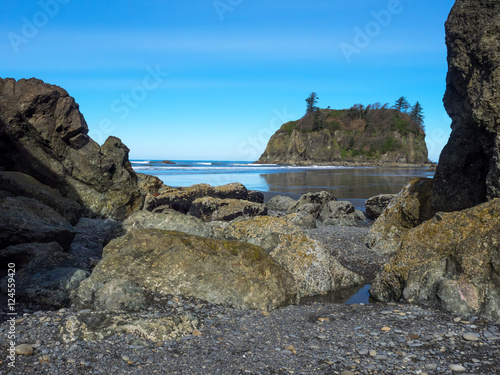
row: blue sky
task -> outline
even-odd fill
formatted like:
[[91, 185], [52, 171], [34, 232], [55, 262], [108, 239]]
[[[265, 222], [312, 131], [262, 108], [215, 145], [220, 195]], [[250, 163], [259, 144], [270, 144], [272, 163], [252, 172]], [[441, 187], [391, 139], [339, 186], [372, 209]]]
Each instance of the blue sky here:
[[327, 0], [199, 0], [174, 1], [159, 0], [53, 0], [27, 1], [3, 0], [0, 7], [0, 76], [19, 79], [35, 77], [64, 88], [75, 98], [88, 124], [91, 136], [101, 144], [110, 135], [118, 136], [131, 150], [132, 159], [256, 160], [263, 151], [269, 138], [284, 122], [300, 118], [305, 112], [305, 99], [313, 90], [319, 95], [319, 107], [348, 108], [357, 103], [393, 103], [399, 96], [406, 96], [412, 104], [419, 100], [424, 109], [429, 157], [436, 162], [449, 136], [451, 122], [442, 105], [447, 70], [444, 24], [454, 0], [361, 0], [354, 2]]

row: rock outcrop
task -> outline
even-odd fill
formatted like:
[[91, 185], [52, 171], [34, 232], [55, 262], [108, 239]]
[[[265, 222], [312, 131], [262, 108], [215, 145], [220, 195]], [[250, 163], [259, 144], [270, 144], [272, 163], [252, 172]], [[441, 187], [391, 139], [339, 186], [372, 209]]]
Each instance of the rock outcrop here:
[[409, 182], [395, 198], [391, 200], [385, 211], [382, 214], [374, 223], [367, 238], [367, 242], [371, 249], [383, 255], [390, 255], [395, 253], [404, 234], [411, 229], [416, 227], [433, 216], [433, 213], [430, 207], [430, 203], [432, 196], [432, 180], [425, 178], [415, 178]]
[[239, 217], [249, 217], [265, 215], [267, 214], [267, 207], [263, 204], [240, 199], [224, 199], [208, 197], [198, 198], [191, 204], [189, 213], [193, 216], [201, 219], [204, 221], [230, 221]]
[[452, 120], [452, 132], [449, 140], [441, 154], [434, 181], [434, 196], [433, 205], [436, 211], [454, 211], [468, 208], [500, 196], [500, 123], [498, 119], [500, 112], [500, 58], [496, 52], [500, 49], [500, 25], [497, 21], [500, 10], [500, 3], [488, 0], [457, 0], [446, 23], [446, 41], [448, 48], [448, 66], [447, 85], [444, 102], [447, 111]]
[[281, 128], [271, 137], [264, 152], [257, 162], [263, 164], [268, 163], [305, 165], [319, 163], [345, 163], [380, 164], [421, 164], [428, 163], [428, 153], [425, 142], [425, 134], [422, 128], [413, 122], [409, 116], [394, 109], [385, 108], [361, 109], [354, 107], [346, 110], [317, 109], [314, 113], [306, 114], [303, 118], [283, 124]]
[[206, 184], [199, 184], [188, 187], [164, 187], [156, 194], [148, 195], [143, 209], [155, 212], [170, 209], [183, 213], [189, 213], [194, 201], [201, 198], [232, 199], [235, 200], [246, 200], [250, 202], [262, 204], [264, 200], [263, 193], [247, 190], [245, 186], [240, 183], [232, 183], [215, 187]]
[[84, 215], [123, 219], [142, 206], [144, 197], [139, 189], [137, 178], [128, 159], [129, 149], [117, 138], [110, 136], [101, 147], [88, 136], [88, 127], [73, 98], [63, 89], [36, 79], [24, 80], [0, 79], [0, 169], [20, 172], [32, 176], [41, 183], [59, 191], [64, 197], [74, 200], [82, 206]]
[[109, 218], [122, 220], [142, 207], [145, 195], [152, 190], [161, 188], [153, 178], [145, 177], [143, 185], [139, 186], [137, 177], [128, 160], [128, 149], [118, 138], [110, 137], [101, 147], [89, 137], [87, 125], [74, 99], [63, 89], [35, 79], [24, 80], [0, 79], [0, 257], [2, 268], [11, 262], [16, 263], [16, 302], [30, 302], [51, 307], [63, 307], [68, 305], [70, 294], [82, 280], [89, 276], [91, 269], [100, 259], [103, 247], [108, 241], [122, 233], [121, 224]]
[[102, 260], [94, 270], [90, 278], [81, 283], [77, 296], [77, 303], [93, 306], [100, 289], [113, 279], [128, 280], [146, 290], [164, 295], [169, 294], [191, 296], [211, 302], [236, 307], [269, 310], [295, 302], [297, 295], [294, 279], [288, 271], [267, 255], [262, 248], [247, 243], [203, 238], [182, 233], [150, 229], [138, 229], [130, 231], [124, 236], [112, 241], [105, 247]]
[[430, 220], [404, 234], [394, 259], [386, 265], [382, 274], [378, 276], [371, 290], [372, 296], [381, 301], [400, 300], [441, 308], [449, 312], [465, 316], [479, 314], [500, 323], [500, 225], [500, 198], [462, 211], [448, 213], [438, 213]]

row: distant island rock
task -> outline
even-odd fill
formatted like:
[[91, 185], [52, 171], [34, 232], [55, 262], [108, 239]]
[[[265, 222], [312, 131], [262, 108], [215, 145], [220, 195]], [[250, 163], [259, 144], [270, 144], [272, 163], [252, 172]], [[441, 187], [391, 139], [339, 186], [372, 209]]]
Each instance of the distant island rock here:
[[285, 123], [270, 139], [264, 152], [256, 163], [297, 164], [295, 165], [354, 163], [363, 165], [380, 164], [388, 165], [393, 164], [424, 164], [429, 162], [423, 127], [414, 122], [408, 113], [391, 108], [386, 105], [373, 104], [368, 106], [356, 105], [349, 109], [336, 110], [330, 109], [317, 109], [298, 120]]
[[178, 164], [176, 163], [168, 160], [164, 160], [159, 163], [171, 165]]

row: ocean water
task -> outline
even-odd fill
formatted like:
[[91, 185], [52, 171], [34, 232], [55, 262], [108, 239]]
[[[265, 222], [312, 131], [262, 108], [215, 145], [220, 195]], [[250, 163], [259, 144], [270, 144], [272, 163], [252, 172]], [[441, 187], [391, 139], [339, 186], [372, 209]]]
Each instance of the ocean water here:
[[157, 160], [131, 160], [132, 166], [136, 172], [157, 176], [168, 186], [183, 187], [201, 183], [205, 183], [216, 186], [239, 181], [249, 189], [276, 194], [282, 194], [297, 197], [308, 192], [325, 191], [330, 192], [340, 199], [357, 200], [363, 200], [379, 194], [398, 193], [409, 180], [415, 177], [433, 177], [434, 172], [425, 168], [399, 168], [323, 166], [286, 166], [271, 164], [255, 164], [243, 161], [198, 161], [172, 160], [177, 164], [164, 164]]

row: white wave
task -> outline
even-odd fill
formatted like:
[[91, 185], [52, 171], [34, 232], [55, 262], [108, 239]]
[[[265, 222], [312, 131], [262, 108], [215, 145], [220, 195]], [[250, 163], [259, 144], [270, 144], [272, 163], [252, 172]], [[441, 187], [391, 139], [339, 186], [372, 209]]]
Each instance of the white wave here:
[[136, 164], [148, 164], [152, 162], [150, 161], [133, 161], [132, 159], [131, 163]]
[[237, 166], [255, 167], [265, 167], [276, 166], [280, 166], [276, 164], [248, 164], [234, 163], [236, 164], [231, 164]]

